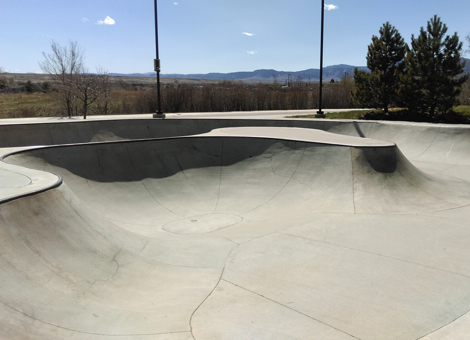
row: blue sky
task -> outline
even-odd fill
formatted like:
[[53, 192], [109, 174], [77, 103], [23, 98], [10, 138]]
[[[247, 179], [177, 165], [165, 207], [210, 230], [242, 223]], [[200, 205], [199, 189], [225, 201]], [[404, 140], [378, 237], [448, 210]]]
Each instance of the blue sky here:
[[[298, 71], [310, 68], [319, 68], [320, 40], [321, 0], [158, 0], [159, 45], [162, 73], [197, 73], [251, 71], [258, 69], [275, 69], [279, 71]], [[43, 60], [42, 52], [49, 52], [51, 40], [65, 46], [70, 41], [76, 41], [85, 51], [86, 65], [93, 71], [98, 65], [110, 72], [128, 73], [152, 71], [155, 52], [154, 0], [0, 0], [0, 66], [10, 72], [41, 72], [38, 63]], [[324, 66], [343, 64], [362, 66], [366, 64], [367, 46], [384, 22], [388, 21], [397, 28], [409, 44], [412, 33], [417, 35], [421, 27], [436, 13], [447, 24], [450, 34], [457, 32], [462, 40], [470, 33], [470, 0], [324, 0], [329, 9], [325, 11]]]

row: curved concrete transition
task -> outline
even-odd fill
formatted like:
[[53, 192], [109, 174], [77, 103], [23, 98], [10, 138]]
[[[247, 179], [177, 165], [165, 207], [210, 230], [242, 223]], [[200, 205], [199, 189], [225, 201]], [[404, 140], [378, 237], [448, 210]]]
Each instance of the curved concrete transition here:
[[[415, 124], [363, 125], [353, 121], [322, 128], [340, 133], [358, 131], [375, 139], [355, 137], [311, 129], [284, 127], [235, 127], [218, 129], [200, 134], [141, 140], [130, 140], [63, 145], [22, 150], [5, 158], [0, 173], [0, 190], [17, 190], [18, 199], [7, 198], [0, 206], [0, 339], [155, 339], [159, 340], [254, 339], [468, 339], [470, 332], [470, 179], [469, 128], [449, 128]], [[117, 131], [105, 131], [102, 135], [117, 136]], [[41, 182], [44, 192], [32, 186]]]

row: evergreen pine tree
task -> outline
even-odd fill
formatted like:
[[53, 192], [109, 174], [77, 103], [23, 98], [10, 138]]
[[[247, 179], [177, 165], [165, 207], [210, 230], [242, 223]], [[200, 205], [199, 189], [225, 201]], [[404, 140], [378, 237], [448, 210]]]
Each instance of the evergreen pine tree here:
[[28, 80], [25, 85], [24, 88], [26, 92], [26, 93], [30, 94], [33, 93], [34, 89], [34, 87], [33, 83], [29, 80]]
[[406, 72], [402, 75], [400, 92], [402, 105], [415, 113], [428, 116], [432, 120], [439, 114], [446, 115], [458, 101], [457, 97], [460, 93], [462, 85], [468, 77], [463, 75], [465, 63], [461, 59], [462, 44], [456, 32], [453, 36], [445, 36], [448, 27], [441, 22], [440, 18], [435, 15], [427, 24], [426, 31], [422, 26], [418, 38], [412, 37], [411, 49], [408, 50], [405, 60], [405, 66]]
[[377, 106], [373, 99], [373, 94], [374, 90], [371, 85], [371, 76], [368, 72], [354, 68], [354, 88], [351, 94], [351, 98], [354, 104], [360, 107], [365, 108], [377, 107]]
[[397, 29], [388, 22], [387, 22], [379, 29], [380, 37], [372, 36], [372, 43], [368, 46], [367, 61], [367, 65], [371, 73], [355, 70], [354, 77], [356, 87], [352, 94], [353, 102], [362, 107], [369, 107], [382, 108], [384, 112], [388, 112], [389, 107], [397, 101], [398, 95], [400, 76], [403, 70], [403, 64], [402, 62], [406, 52], [406, 44]]

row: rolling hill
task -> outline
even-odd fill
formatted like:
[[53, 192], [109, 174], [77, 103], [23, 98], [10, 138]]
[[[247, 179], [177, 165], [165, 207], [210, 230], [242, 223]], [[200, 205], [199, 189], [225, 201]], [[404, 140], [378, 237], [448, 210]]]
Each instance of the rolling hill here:
[[[161, 74], [161, 77], [168, 78], [191, 79], [224, 80], [260, 81], [274, 81], [275, 78], [278, 82], [285, 82], [289, 79], [293, 81], [301, 80], [305, 82], [306, 81], [318, 82], [320, 77], [320, 69], [309, 69], [301, 71], [279, 71], [272, 69], [260, 69], [249, 72], [216, 73], [198, 74]], [[352, 75], [356, 66], [341, 64], [323, 68], [323, 80], [328, 81], [332, 79], [338, 81], [347, 74]], [[121, 74], [115, 73], [110, 73], [110, 75], [115, 76], [149, 77], [154, 77], [156, 72], [149, 72], [147, 73]], [[367, 67], [357, 67], [361, 70], [367, 70]]]

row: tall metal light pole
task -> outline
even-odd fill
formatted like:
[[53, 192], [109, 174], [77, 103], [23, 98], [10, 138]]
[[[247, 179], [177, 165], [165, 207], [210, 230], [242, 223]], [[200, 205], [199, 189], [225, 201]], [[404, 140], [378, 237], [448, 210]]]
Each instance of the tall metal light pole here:
[[155, 23], [155, 30], [156, 52], [156, 59], [154, 59], [154, 70], [156, 71], [157, 79], [157, 93], [158, 107], [157, 111], [154, 115], [153, 113], [153, 118], [165, 118], [165, 114], [162, 112], [161, 107], [160, 83], [160, 61], [159, 57], [158, 40], [158, 26], [157, 5], [157, 0], [154, 0]]
[[321, 3], [322, 7], [321, 8], [321, 37], [320, 58], [320, 72], [319, 93], [319, 109], [316, 114], [315, 117], [319, 118], [323, 118], [326, 116], [322, 111], [322, 89], [323, 67], [323, 44], [324, 22], [324, 0], [322, 0]]

